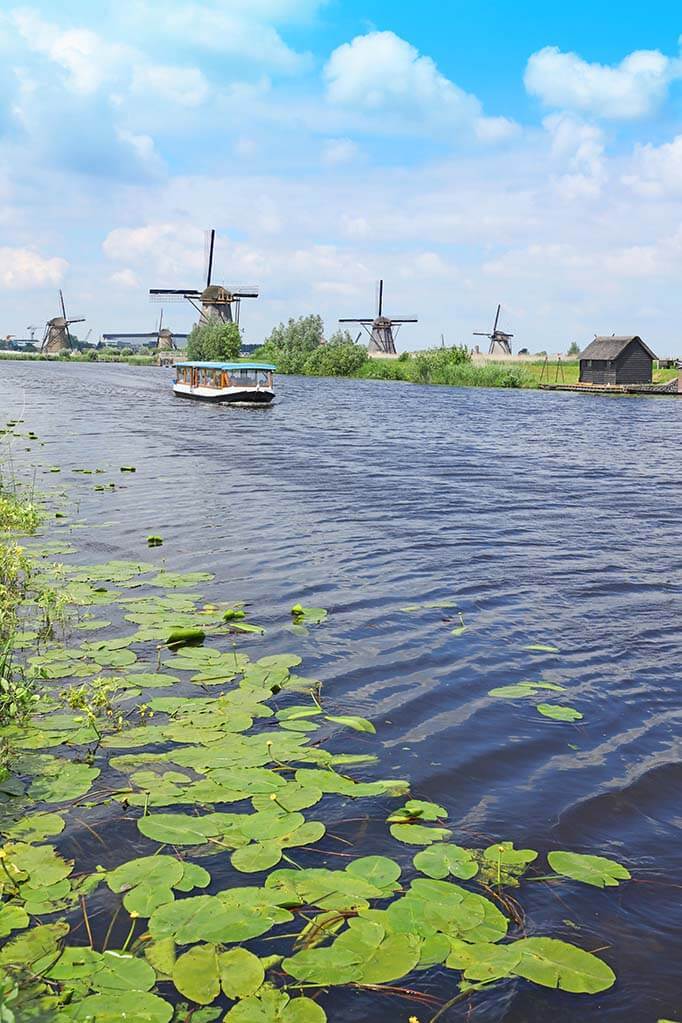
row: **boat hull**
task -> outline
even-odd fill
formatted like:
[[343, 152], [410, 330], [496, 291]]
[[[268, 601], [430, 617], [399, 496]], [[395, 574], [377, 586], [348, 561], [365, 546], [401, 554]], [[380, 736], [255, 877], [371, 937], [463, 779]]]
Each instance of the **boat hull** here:
[[220, 389], [199, 387], [191, 388], [186, 385], [176, 385], [173, 390], [176, 397], [217, 404], [258, 405], [270, 404], [274, 399], [274, 391], [266, 388], [234, 388]]

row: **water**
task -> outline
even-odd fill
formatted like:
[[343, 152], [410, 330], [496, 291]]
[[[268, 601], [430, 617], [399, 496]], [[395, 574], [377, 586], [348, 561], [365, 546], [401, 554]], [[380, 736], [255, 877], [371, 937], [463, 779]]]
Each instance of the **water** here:
[[[560, 937], [601, 953], [618, 974], [617, 986], [599, 997], [571, 996], [514, 982], [478, 1001], [472, 1018], [459, 1006], [446, 1019], [474, 1018], [489, 1023], [553, 1023], [656, 1020], [681, 1013], [679, 861], [681, 586], [679, 454], [682, 402], [662, 399], [614, 399], [555, 393], [427, 388], [392, 383], [279, 378], [277, 404], [265, 409], [216, 408], [172, 399], [169, 371], [129, 367], [1, 362], [0, 403], [3, 419], [22, 416], [46, 446], [13, 444], [15, 464], [62, 465], [62, 476], [38, 475], [38, 487], [66, 490], [77, 499], [79, 519], [100, 525], [74, 534], [88, 561], [138, 555], [182, 569], [208, 569], [218, 576], [208, 594], [254, 603], [254, 619], [269, 628], [257, 654], [295, 649], [304, 657], [303, 672], [323, 679], [326, 703], [336, 711], [371, 716], [379, 736], [344, 738], [344, 748], [380, 753], [379, 777], [410, 777], [415, 795], [446, 805], [457, 842], [476, 845], [507, 839], [541, 852], [562, 848], [611, 856], [630, 865], [635, 882], [604, 892], [586, 886], [529, 884], [521, 892], [527, 931]], [[537, 715], [532, 701], [493, 700], [485, 695], [494, 686], [540, 677], [567, 686], [566, 701], [585, 715], [578, 725], [556, 724]], [[388, 1013], [429, 1019], [430, 1011], [385, 996], [338, 992], [325, 1000], [331, 1019], [379, 1023]], [[330, 622], [301, 641], [285, 630], [286, 610], [297, 601], [330, 609]], [[455, 597], [469, 630], [456, 638], [444, 611], [409, 616], [398, 611], [406, 603]], [[336, 827], [368, 852], [388, 851], [382, 816]], [[114, 468], [115, 493], [94, 492], [95, 477], [68, 474], [68, 468]], [[414, 984], [445, 998], [454, 994], [454, 975], [436, 971]], [[558, 645], [561, 656], [528, 653], [522, 647], [537, 642]], [[165, 546], [148, 553], [144, 541], [149, 532], [164, 536]], [[134, 477], [117, 473], [124, 464], [138, 467]], [[355, 804], [357, 819], [367, 815], [367, 805]]]

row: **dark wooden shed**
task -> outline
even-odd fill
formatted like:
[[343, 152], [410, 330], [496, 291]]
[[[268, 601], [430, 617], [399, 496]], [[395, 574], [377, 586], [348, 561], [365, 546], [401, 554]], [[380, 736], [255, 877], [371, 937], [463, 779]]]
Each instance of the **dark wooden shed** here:
[[656, 357], [649, 347], [637, 336], [598, 337], [580, 354], [580, 383], [600, 385], [648, 384], [652, 382], [653, 361]]

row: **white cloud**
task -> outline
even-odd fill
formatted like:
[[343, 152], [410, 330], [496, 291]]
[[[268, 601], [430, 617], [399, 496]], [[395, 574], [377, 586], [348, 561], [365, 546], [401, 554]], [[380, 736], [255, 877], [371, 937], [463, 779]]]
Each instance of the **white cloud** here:
[[656, 50], [642, 50], [631, 53], [615, 66], [587, 62], [574, 52], [564, 53], [554, 46], [547, 46], [529, 57], [524, 78], [526, 90], [548, 107], [582, 112], [599, 117], [624, 120], [642, 117], [654, 111], [666, 96], [670, 82], [682, 75], [682, 61], [668, 57]]
[[28, 47], [35, 52], [43, 54], [64, 69], [68, 85], [76, 92], [87, 94], [95, 92], [107, 81], [116, 75], [121, 64], [126, 62], [130, 53], [127, 47], [109, 43], [88, 29], [76, 28], [63, 31], [57, 26], [46, 21], [35, 11], [28, 9], [18, 9], [12, 12], [12, 20]]
[[327, 140], [323, 146], [322, 155], [322, 162], [327, 165], [332, 166], [349, 163], [356, 159], [360, 151], [358, 145], [350, 139], [345, 138]]
[[682, 135], [678, 135], [670, 142], [657, 147], [650, 144], [636, 145], [631, 168], [623, 177], [623, 182], [640, 195], [652, 198], [682, 196]]
[[136, 289], [140, 288], [140, 282], [138, 277], [132, 269], [125, 268], [112, 274], [108, 277], [111, 283], [118, 287], [129, 289]]
[[[177, 6], [164, 2], [162, 10], [152, 2], [143, 9], [149, 11], [159, 10], [159, 33], [169, 35], [185, 44], [189, 43], [207, 50], [229, 56], [286, 74], [299, 72], [312, 64], [310, 55], [299, 53], [287, 45], [271, 21], [285, 18], [296, 8], [295, 4], [247, 3], [212, 4], [194, 3]], [[308, 4], [310, 8], [318, 5]]]
[[389, 126], [385, 118], [391, 117], [393, 129], [422, 130], [448, 132], [451, 138], [454, 130], [468, 128], [481, 140], [504, 138], [514, 132], [514, 125], [503, 118], [487, 118], [483, 116], [481, 104], [476, 97], [465, 92], [443, 75], [430, 57], [421, 55], [415, 47], [391, 31], [366, 33], [340, 46], [332, 53], [324, 70], [328, 99], [331, 104], [367, 114], [381, 114], [384, 128]]
[[551, 138], [551, 154], [556, 164], [562, 167], [565, 171], [556, 178], [555, 183], [557, 190], [561, 196], [567, 199], [599, 197], [606, 179], [605, 141], [603, 133], [597, 125], [586, 122], [568, 112], [548, 116], [543, 123]]
[[61, 283], [69, 265], [65, 259], [57, 257], [46, 258], [31, 250], [23, 248], [0, 247], [0, 288], [8, 290], [27, 290]]
[[136, 68], [133, 73], [132, 86], [133, 92], [142, 96], [151, 94], [163, 100], [185, 107], [197, 107], [207, 100], [210, 91], [208, 82], [200, 69], [157, 65]]

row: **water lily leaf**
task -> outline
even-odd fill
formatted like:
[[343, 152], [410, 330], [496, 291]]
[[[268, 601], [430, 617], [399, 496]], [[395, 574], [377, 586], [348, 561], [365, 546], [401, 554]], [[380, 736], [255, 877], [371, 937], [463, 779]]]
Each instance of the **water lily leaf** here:
[[173, 901], [174, 897], [173, 892], [170, 887], [158, 883], [156, 884], [141, 884], [126, 893], [123, 899], [123, 905], [129, 914], [136, 913], [139, 917], [148, 918], [159, 907]]
[[200, 644], [204, 642], [206, 635], [204, 629], [193, 627], [187, 628], [177, 628], [171, 631], [167, 637], [166, 644], [170, 647], [177, 647]]
[[369, 721], [361, 717], [342, 715], [344, 716], [330, 715], [325, 715], [325, 720], [347, 727], [359, 732], [372, 734], [376, 734], [376, 727]]
[[184, 892], [188, 892], [196, 888], [205, 888], [210, 884], [211, 876], [207, 870], [198, 864], [188, 861], [183, 863], [183, 874], [181, 880], [173, 885], [176, 890]]
[[177, 944], [187, 944], [202, 941], [213, 943], [232, 943], [243, 942], [265, 933], [276, 924], [292, 921], [292, 915], [278, 904], [279, 898], [277, 893], [261, 889], [238, 888], [226, 891], [217, 896], [192, 896], [161, 907], [154, 912], [149, 922], [149, 931], [154, 939], [173, 937]]
[[328, 616], [328, 611], [322, 608], [310, 607], [305, 607], [298, 603], [291, 608], [291, 613], [296, 624], [321, 624]]
[[553, 851], [548, 854], [548, 861], [553, 870], [558, 874], [597, 887], [618, 886], [620, 881], [630, 879], [631, 875], [627, 868], [615, 861], [601, 856], [580, 854], [563, 851]]
[[211, 574], [206, 572], [173, 573], [164, 571], [148, 581], [148, 585], [169, 589], [183, 588], [190, 587], [206, 582], [210, 582], [215, 577]]
[[282, 847], [278, 840], [272, 840], [253, 843], [235, 850], [231, 856], [232, 865], [238, 870], [249, 874], [266, 870], [280, 862], [282, 855]]
[[207, 839], [225, 834], [237, 822], [234, 815], [218, 813], [210, 814], [201, 817], [182, 814], [152, 814], [137, 820], [138, 829], [146, 837], [165, 844], [182, 845], [203, 845]]
[[256, 995], [243, 1000], [234, 1005], [224, 1018], [225, 1023], [326, 1023], [327, 1018], [322, 1008], [314, 1001], [306, 997], [291, 998], [286, 992], [268, 985], [263, 987]]
[[451, 969], [463, 970], [465, 979], [479, 981], [493, 981], [509, 976], [522, 957], [516, 943], [508, 945], [500, 945], [489, 943], [469, 943], [456, 939], [451, 939], [451, 951], [445, 965]]
[[513, 969], [513, 973], [540, 985], [551, 988], [558, 988], [567, 992], [596, 994], [611, 987], [615, 981], [615, 975], [609, 966], [594, 955], [568, 943], [555, 939], [539, 937], [522, 939], [516, 942], [514, 947], [521, 953], [520, 961]]
[[3, 832], [7, 838], [30, 843], [42, 841], [46, 838], [56, 836], [64, 830], [64, 820], [60, 815], [52, 813], [37, 813], [26, 817], [7, 827]]
[[415, 868], [430, 877], [436, 879], [444, 879], [451, 875], [465, 880], [475, 877], [479, 868], [472, 851], [463, 847], [453, 844], [439, 843], [417, 853], [413, 861]]
[[420, 800], [411, 799], [407, 801], [405, 805], [398, 810], [393, 812], [386, 820], [391, 823], [410, 823], [418, 821], [427, 821], [432, 822], [440, 819], [447, 818], [448, 814], [445, 808], [437, 804]]
[[13, 931], [22, 929], [28, 926], [29, 922], [29, 916], [25, 909], [12, 904], [3, 904], [0, 908], [0, 938], [4, 938]]
[[89, 981], [91, 987], [97, 991], [115, 993], [117, 998], [120, 993], [127, 991], [144, 992], [149, 991], [156, 981], [154, 969], [144, 960], [120, 951], [109, 950], [104, 952], [100, 957], [101, 966]]
[[537, 851], [530, 849], [523, 849], [519, 850], [515, 849], [513, 843], [508, 841], [494, 844], [485, 849], [483, 853], [484, 858], [494, 864], [501, 864], [507, 866], [525, 867], [536, 859], [538, 855]]
[[220, 984], [217, 947], [212, 944], [196, 945], [178, 958], [173, 966], [172, 979], [176, 988], [183, 996], [200, 1005], [207, 1005], [213, 1002], [220, 993]]
[[415, 968], [420, 971], [429, 969], [437, 965], [444, 963], [451, 951], [451, 939], [444, 934], [440, 933], [436, 933], [426, 938], [422, 939], [420, 951], [419, 960]]
[[344, 984], [359, 980], [362, 974], [362, 961], [358, 952], [340, 947], [335, 944], [328, 948], [317, 948], [304, 950], [289, 958], [284, 959], [282, 967], [289, 975], [302, 982], [323, 986]]
[[320, 789], [310, 786], [304, 786], [293, 782], [277, 789], [276, 793], [254, 795], [252, 802], [254, 809], [260, 811], [268, 809], [272, 806], [272, 796], [276, 794], [276, 805], [285, 811], [293, 812], [308, 808], [318, 803], [322, 798], [322, 793]]
[[17, 966], [24, 969], [28, 968], [38, 974], [49, 968], [56, 958], [61, 940], [69, 933], [69, 925], [63, 921], [57, 923], [37, 926], [16, 937], [3, 946], [0, 950], [0, 967]]
[[176, 948], [175, 943], [172, 937], [171, 937], [145, 943], [144, 953], [145, 957], [159, 975], [170, 978], [176, 961]]
[[538, 690], [565, 691], [565, 687], [558, 684], [543, 682], [523, 682], [493, 689], [487, 693], [491, 697], [507, 699], [524, 698], [535, 695]]
[[549, 704], [539, 704], [536, 709], [541, 714], [546, 717], [563, 722], [571, 722], [583, 719], [583, 714], [571, 707]]
[[396, 883], [401, 874], [401, 868], [395, 861], [383, 856], [366, 856], [351, 862], [346, 868], [346, 872], [351, 875], [362, 879], [370, 884], [382, 889], [389, 889], [393, 892], [397, 887]]
[[234, 1000], [246, 998], [255, 994], [263, 983], [265, 975], [263, 965], [257, 956], [243, 948], [236, 948], [222, 953], [219, 957], [219, 970], [221, 987], [227, 997]]
[[8, 843], [3, 847], [5, 868], [14, 877], [19, 872], [26, 875], [43, 886], [50, 886], [68, 877], [73, 869], [73, 861], [67, 861], [61, 858], [51, 846], [36, 846], [23, 843]]
[[115, 1000], [110, 993], [100, 993], [86, 998], [78, 1003], [70, 1011], [69, 1019], [79, 1023], [119, 1023], [127, 1018], [136, 1023], [169, 1023], [173, 1015], [173, 1007], [158, 996], [148, 992], [132, 991], [125, 991], [117, 994]]
[[433, 827], [428, 827], [418, 824], [393, 824], [390, 828], [391, 835], [396, 839], [406, 844], [417, 845], [429, 845], [435, 842], [447, 841], [453, 833], [448, 829]]
[[160, 855], [133, 859], [110, 871], [107, 876], [107, 883], [111, 890], [117, 893], [128, 890], [142, 884], [164, 884], [167, 888], [174, 887], [183, 877], [185, 866], [182, 862], [174, 857], [166, 855]]

